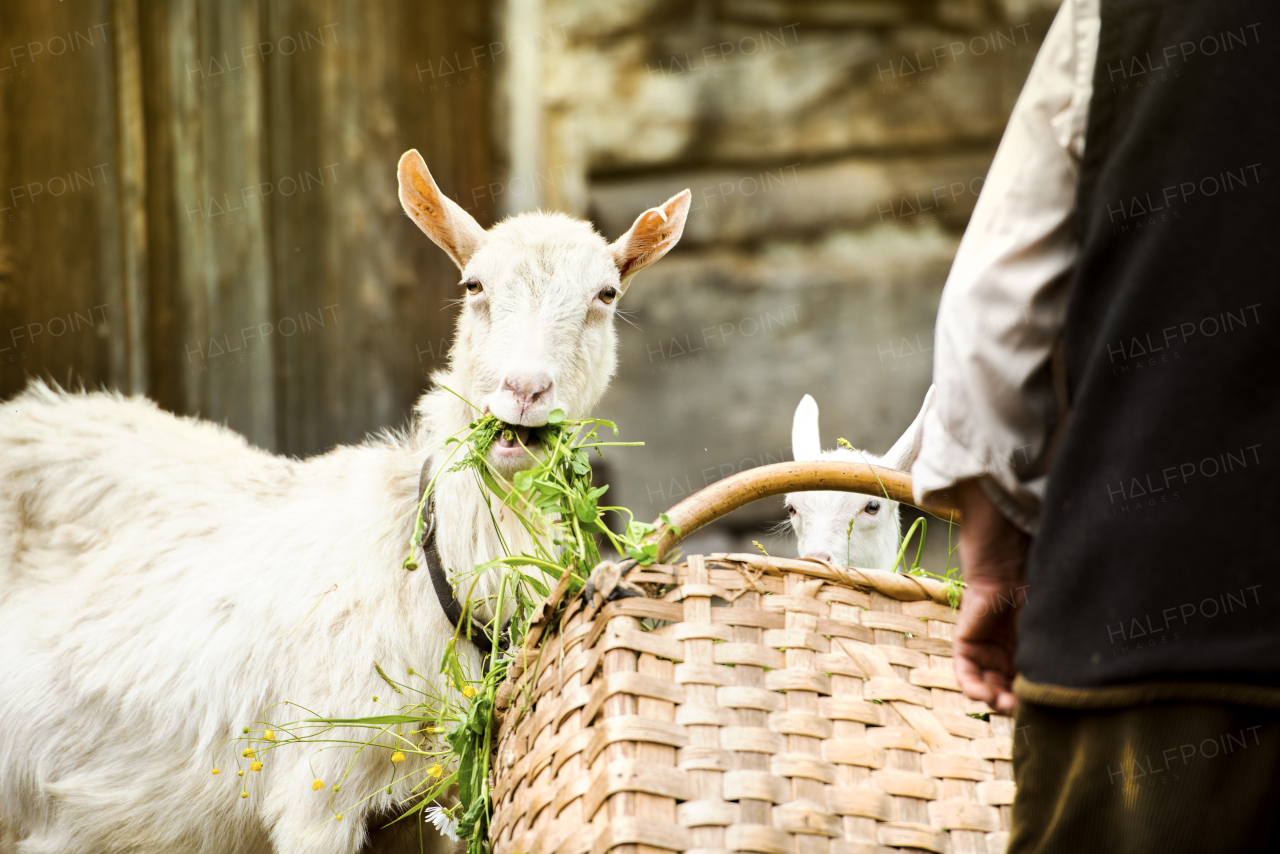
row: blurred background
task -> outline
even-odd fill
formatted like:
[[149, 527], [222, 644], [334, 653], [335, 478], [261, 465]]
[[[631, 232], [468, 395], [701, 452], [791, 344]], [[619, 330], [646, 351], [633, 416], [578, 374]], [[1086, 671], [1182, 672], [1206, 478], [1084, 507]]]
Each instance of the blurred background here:
[[[458, 276], [450, 261], [400, 212], [394, 166], [404, 149], [419, 148], [441, 187], [486, 226], [511, 213], [549, 207], [589, 219], [612, 241], [643, 210], [688, 186], [694, 203], [683, 241], [666, 259], [640, 275], [622, 303], [634, 325], [620, 324], [620, 371], [598, 411], [646, 447], [612, 453], [599, 474], [613, 485], [609, 497], [645, 519], [728, 474], [789, 458], [791, 413], [805, 392], [819, 401], [825, 447], [840, 438], [881, 454], [911, 422], [931, 381], [933, 322], [943, 282], [1006, 121], [1057, 4], [1054, 0], [76, 0], [0, 3], [0, 398], [12, 396], [33, 376], [147, 395], [169, 410], [224, 422], [264, 449], [304, 457], [402, 423], [451, 344]], [[766, 532], [784, 514], [778, 498], [735, 513], [687, 544], [689, 551], [745, 550], [757, 538], [775, 554], [794, 554], [789, 538]], [[943, 567], [946, 534], [940, 524], [931, 535], [925, 567]]]

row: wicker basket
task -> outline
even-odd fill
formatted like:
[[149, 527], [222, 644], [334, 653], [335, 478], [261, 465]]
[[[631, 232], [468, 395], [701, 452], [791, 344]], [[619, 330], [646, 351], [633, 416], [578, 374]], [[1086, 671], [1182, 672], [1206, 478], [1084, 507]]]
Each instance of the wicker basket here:
[[[868, 854], [902, 849], [960, 853], [1005, 851], [1012, 795], [1012, 721], [962, 697], [952, 672], [950, 634], [956, 617], [942, 585], [929, 579], [759, 555], [715, 555], [630, 570], [625, 578], [658, 597], [559, 602], [553, 593], [501, 693], [492, 832], [495, 854], [580, 854], [750, 851], [765, 854]], [[909, 499], [909, 483], [901, 473], [852, 464], [814, 463], [763, 467], [727, 480], [673, 508], [668, 515], [683, 535], [751, 499], [791, 490], [844, 488]], [[679, 539], [668, 527], [660, 531], [664, 552]]]

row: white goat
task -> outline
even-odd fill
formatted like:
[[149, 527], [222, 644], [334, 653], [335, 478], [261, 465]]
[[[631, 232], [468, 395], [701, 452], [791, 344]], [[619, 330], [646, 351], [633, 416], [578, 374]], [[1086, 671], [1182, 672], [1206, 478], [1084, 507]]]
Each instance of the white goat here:
[[[100, 393], [64, 393], [37, 382], [3, 406], [0, 420], [0, 846], [6, 823], [20, 854], [276, 852], [355, 854], [384, 817], [408, 798], [408, 783], [389, 783], [428, 764], [415, 756], [396, 768], [385, 750], [312, 749], [299, 745], [268, 752], [262, 770], [237, 777], [238, 744], [215, 745], [268, 714], [269, 704], [290, 699], [332, 717], [386, 714], [373, 697], [390, 693], [373, 664], [403, 679], [409, 667], [433, 674], [452, 631], [426, 573], [403, 570], [423, 465], [432, 445], [464, 428], [480, 414], [446, 390], [451, 389], [512, 425], [524, 441], [554, 407], [580, 418], [600, 399], [615, 368], [614, 311], [636, 272], [664, 255], [680, 238], [690, 203], [688, 190], [640, 215], [629, 232], [610, 245], [586, 223], [558, 214], [521, 214], [486, 231], [438, 189], [416, 150], [399, 162], [400, 199], [407, 213], [462, 269], [464, 300], [448, 369], [435, 375], [409, 429], [302, 461], [270, 455], [217, 424], [165, 414], [147, 400]], [[438, 547], [444, 566], [463, 571], [503, 553], [472, 473], [442, 476], [436, 495]], [[510, 475], [529, 462], [519, 445], [499, 442], [490, 462]], [[527, 549], [527, 536], [509, 512], [500, 522], [509, 546]], [[480, 672], [478, 651], [463, 643], [475, 672]], [[272, 718], [306, 717], [276, 709]]]
[[[863, 568], [887, 569], [891, 567], [900, 547], [899, 503], [885, 498], [846, 492], [793, 492], [786, 496], [786, 508], [798, 540], [799, 556]], [[792, 447], [794, 460], [832, 460], [869, 463], [908, 472], [920, 449], [924, 416], [934, 393], [931, 385], [918, 416], [883, 457], [842, 447], [826, 452], [821, 450], [817, 403], [807, 393], [798, 405], [793, 418]]]

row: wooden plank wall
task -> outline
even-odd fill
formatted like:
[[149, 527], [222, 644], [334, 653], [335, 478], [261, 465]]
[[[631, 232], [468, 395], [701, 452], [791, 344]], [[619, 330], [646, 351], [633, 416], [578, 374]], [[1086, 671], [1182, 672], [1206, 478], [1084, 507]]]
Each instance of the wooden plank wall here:
[[87, 0], [75, 3], [0, 3], [0, 397], [9, 398], [33, 376], [148, 395], [169, 409], [226, 422], [262, 447], [303, 456], [402, 422], [452, 335], [455, 269], [399, 210], [394, 165], [405, 148], [419, 148], [445, 192], [464, 199], [483, 225], [493, 216], [483, 192], [492, 176], [489, 77], [441, 87], [426, 69], [492, 41], [487, 3], [410, 0]]

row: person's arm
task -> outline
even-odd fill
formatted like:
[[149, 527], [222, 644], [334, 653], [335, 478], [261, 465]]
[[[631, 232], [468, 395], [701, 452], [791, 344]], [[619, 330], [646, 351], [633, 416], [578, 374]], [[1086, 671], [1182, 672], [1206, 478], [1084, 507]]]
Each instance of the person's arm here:
[[916, 497], [949, 488], [963, 480], [978, 479], [989, 498], [1023, 530], [1033, 533], [1043, 491], [1050, 433], [1059, 416], [1049, 363], [1063, 327], [1071, 273], [1079, 250], [1073, 219], [1098, 30], [1098, 0], [1066, 0], [1053, 22], [1014, 109], [959, 248], [941, 298], [935, 330], [934, 379], [937, 389], [924, 425], [922, 450], [912, 469]]
[[952, 488], [965, 519], [959, 540], [966, 587], [952, 641], [957, 680], [966, 695], [1005, 713], [1012, 713], [1018, 611], [1027, 594], [1026, 558], [1040, 509], [1053, 426], [1061, 418], [1053, 388], [1051, 358], [1064, 324], [1070, 277], [1079, 251], [1072, 220], [1099, 27], [1098, 0], [1066, 0], [1052, 25], [1013, 112], [943, 292], [935, 333], [935, 398], [925, 421], [921, 452], [912, 469], [915, 497]]

